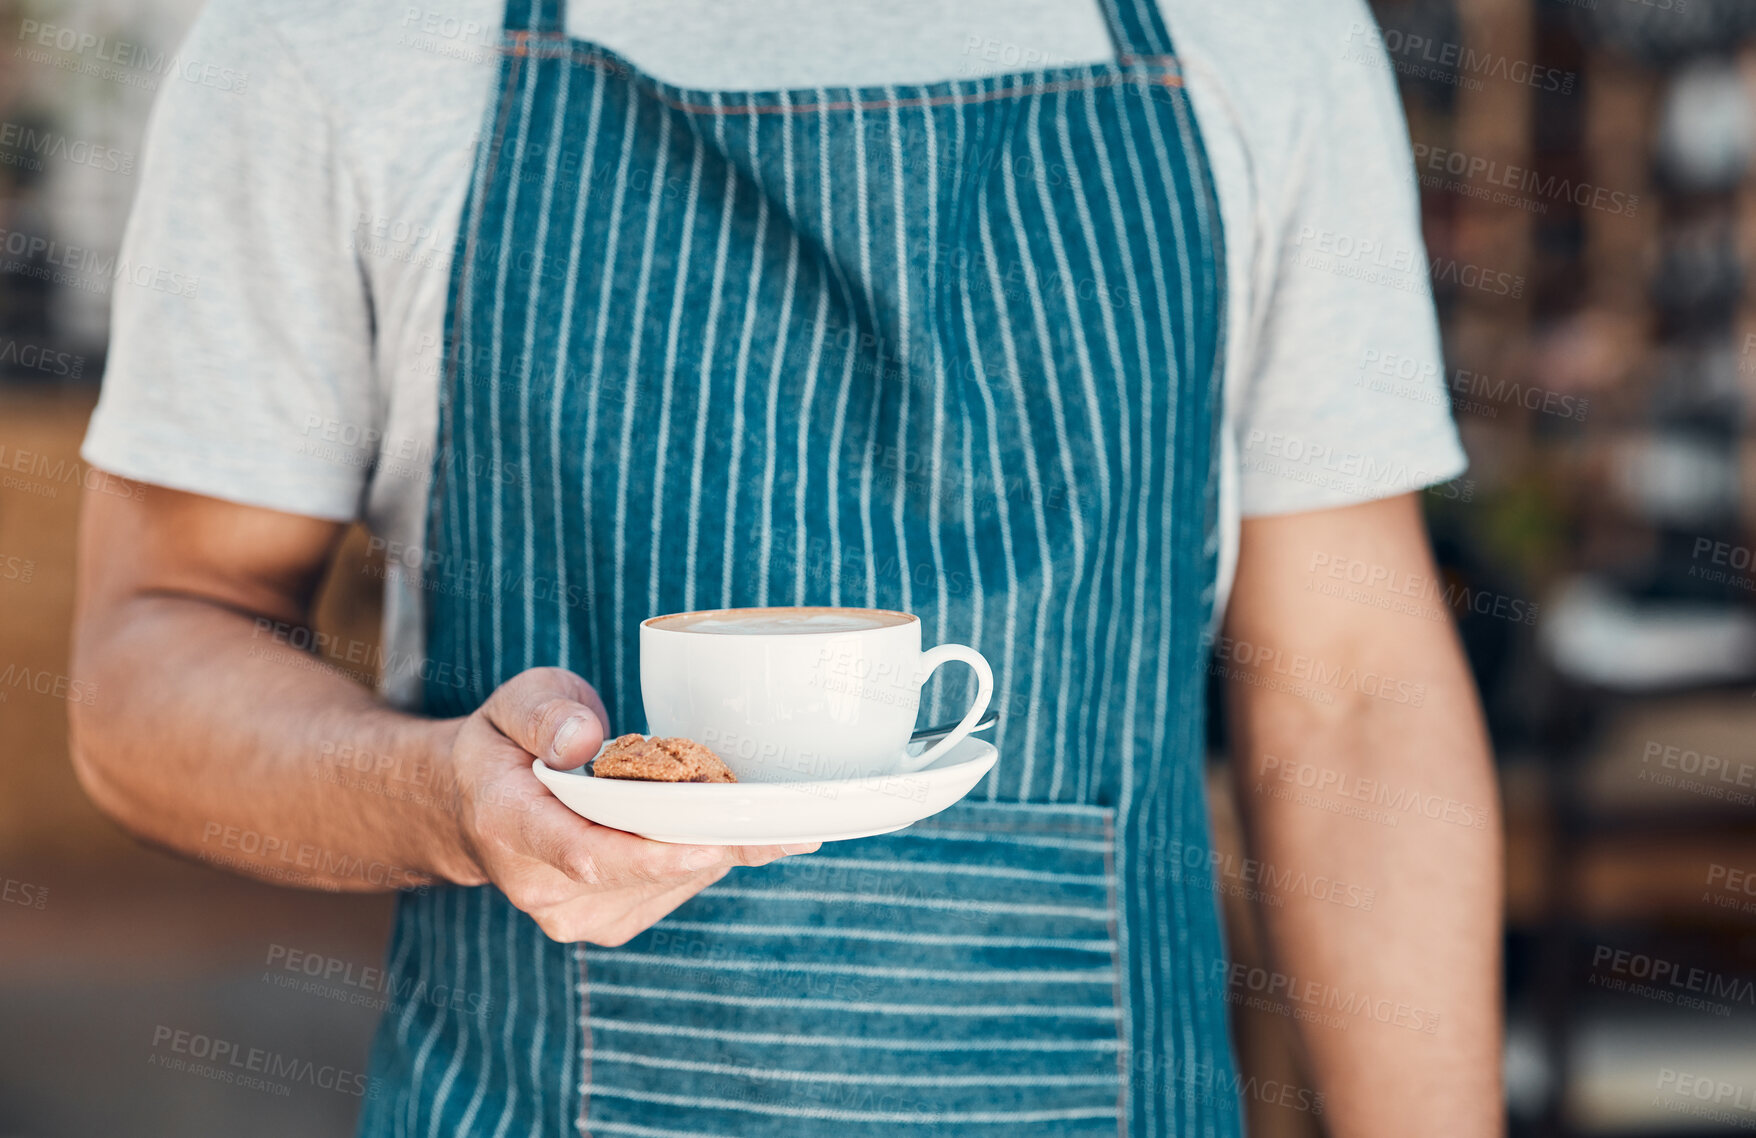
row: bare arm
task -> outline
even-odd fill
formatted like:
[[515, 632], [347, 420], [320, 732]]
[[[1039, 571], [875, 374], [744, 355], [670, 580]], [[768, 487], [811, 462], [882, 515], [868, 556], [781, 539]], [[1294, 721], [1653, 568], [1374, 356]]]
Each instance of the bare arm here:
[[[739, 864], [760, 864], [782, 855], [780, 849], [668, 846], [590, 824], [555, 801], [528, 770], [533, 754], [564, 769], [589, 759], [607, 730], [602, 702], [582, 678], [555, 668], [533, 669], [501, 685], [475, 715], [437, 721], [399, 712], [293, 645], [287, 629], [304, 627], [315, 588], [342, 531], [336, 524], [147, 486], [141, 498], [88, 494], [81, 527], [73, 674], [95, 684], [101, 698], [71, 706], [72, 752], [82, 783], [99, 806], [138, 836], [213, 864], [282, 883], [341, 890], [395, 889], [436, 881], [473, 885], [492, 881], [557, 939], [619, 944]], [[577, 725], [556, 753], [557, 738], [567, 724]]]
[[1501, 1134], [1500, 1031], [1501, 852], [1499, 814], [1489, 751], [1473, 687], [1431, 560], [1415, 495], [1344, 508], [1245, 521], [1235, 587], [1217, 663], [1227, 673], [1237, 794], [1264, 891], [1276, 898], [1261, 909], [1282, 992], [1303, 1016], [1296, 1021], [1334, 1133], [1345, 1138], [1421, 1134], [1475, 1138]]

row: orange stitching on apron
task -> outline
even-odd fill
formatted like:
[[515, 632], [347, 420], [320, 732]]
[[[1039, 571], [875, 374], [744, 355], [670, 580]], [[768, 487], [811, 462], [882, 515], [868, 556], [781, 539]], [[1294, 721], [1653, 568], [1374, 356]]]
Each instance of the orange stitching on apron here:
[[[657, 91], [653, 94], [667, 106], [692, 114], [784, 114], [858, 109], [865, 110], [885, 110], [912, 107], [978, 103], [1017, 96], [1137, 84], [1183, 87], [1182, 75], [1168, 74], [1155, 77], [1136, 75], [1100, 75], [1085, 79], [1043, 84], [1018, 85], [970, 95], [925, 96], [896, 99], [852, 100], [795, 103], [787, 106], [718, 106], [686, 102]], [[534, 35], [526, 30], [511, 33], [512, 43], [497, 49], [518, 58], [532, 55], [555, 59], [567, 55], [608, 75], [634, 76], [633, 70], [596, 52], [573, 50], [567, 36], [558, 34]], [[1121, 55], [1118, 60], [1125, 66], [1140, 64], [1162, 65], [1176, 62], [1174, 55], [1143, 56]], [[568, 44], [566, 51], [543, 50], [541, 44]], [[533, 48], [531, 40], [541, 41]]]

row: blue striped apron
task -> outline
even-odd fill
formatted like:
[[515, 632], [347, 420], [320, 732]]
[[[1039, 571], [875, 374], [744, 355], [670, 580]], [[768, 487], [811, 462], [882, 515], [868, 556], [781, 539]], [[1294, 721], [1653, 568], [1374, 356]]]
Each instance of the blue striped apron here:
[[[1118, 52], [1113, 62], [911, 86], [746, 92], [695, 91], [650, 79], [607, 50], [565, 37], [561, 0], [511, 0], [499, 49], [504, 58], [454, 258], [429, 537], [428, 651], [481, 686], [427, 686], [431, 714], [464, 715], [520, 670], [558, 663], [597, 685], [618, 732], [642, 729], [635, 625], [649, 614], [723, 606], [844, 603], [919, 613], [927, 640], [976, 644], [995, 665], [1000, 763], [966, 801], [910, 830], [731, 875], [622, 948], [555, 944], [491, 886], [403, 895], [387, 967], [397, 1001], [379, 1030], [363, 1135], [462, 1135], [1235, 1135], [1239, 1112], [1222, 995], [1222, 939], [1204, 861], [1202, 634], [1212, 602], [1223, 283], [1221, 234], [1202, 146], [1161, 16], [1151, 0], [1103, 0]], [[929, 691], [924, 717], [964, 706], [968, 676], [948, 676]]]

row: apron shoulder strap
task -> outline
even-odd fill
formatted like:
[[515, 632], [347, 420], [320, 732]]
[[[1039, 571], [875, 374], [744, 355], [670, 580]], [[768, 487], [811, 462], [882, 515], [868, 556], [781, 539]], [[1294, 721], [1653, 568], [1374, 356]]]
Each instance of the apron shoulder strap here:
[[524, 31], [534, 34], [565, 34], [565, 0], [506, 0], [504, 16], [504, 29], [510, 32]]
[[1099, 0], [1099, 4], [1116, 45], [1119, 61], [1125, 65], [1138, 58], [1167, 57], [1173, 54], [1172, 42], [1164, 21], [1159, 0]]

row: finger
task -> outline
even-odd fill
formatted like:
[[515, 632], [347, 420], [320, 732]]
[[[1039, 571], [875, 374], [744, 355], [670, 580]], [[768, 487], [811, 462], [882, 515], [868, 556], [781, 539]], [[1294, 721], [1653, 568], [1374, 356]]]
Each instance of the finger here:
[[728, 852], [731, 858], [731, 864], [751, 867], [765, 865], [784, 857], [815, 852], [821, 847], [821, 842], [805, 842], [783, 845], [749, 846], [728, 847]]
[[731, 867], [722, 867], [690, 877], [675, 887], [641, 897], [629, 910], [618, 926], [609, 930], [610, 936], [621, 938], [615, 943], [620, 943], [649, 928], [698, 894], [725, 877]]
[[[583, 907], [597, 918], [596, 923], [601, 927], [635, 924], [642, 929], [688, 899], [726, 876], [730, 867], [720, 866], [693, 873], [681, 879], [659, 883], [650, 883], [594, 898], [584, 897], [569, 900], [561, 908]], [[640, 921], [640, 915], [649, 912], [650, 916]]]
[[568, 770], [582, 765], [597, 753], [606, 735], [608, 717], [601, 699], [592, 687], [576, 674], [559, 668], [529, 669], [498, 687], [483, 707], [484, 715], [501, 734], [553, 769]]
[[[787, 856], [814, 852], [821, 847], [817, 841], [784, 845], [750, 846], [706, 846], [678, 845], [670, 848], [681, 852], [676, 863], [685, 867], [720, 866], [728, 869], [737, 866], [755, 867], [768, 864]], [[661, 862], [665, 860], [662, 855], [655, 855]]]
[[719, 869], [736, 863], [731, 849], [717, 846], [685, 846], [651, 841], [626, 832], [594, 824], [576, 815], [550, 796], [532, 802], [521, 815], [511, 841], [514, 851], [552, 866], [582, 886], [600, 890], [646, 885], [668, 886], [702, 871]]
[[612, 947], [625, 943], [725, 876], [730, 867], [721, 867], [692, 874], [680, 881], [659, 885], [648, 885], [608, 893], [574, 897], [531, 913], [546, 927], [567, 930], [567, 938]]

